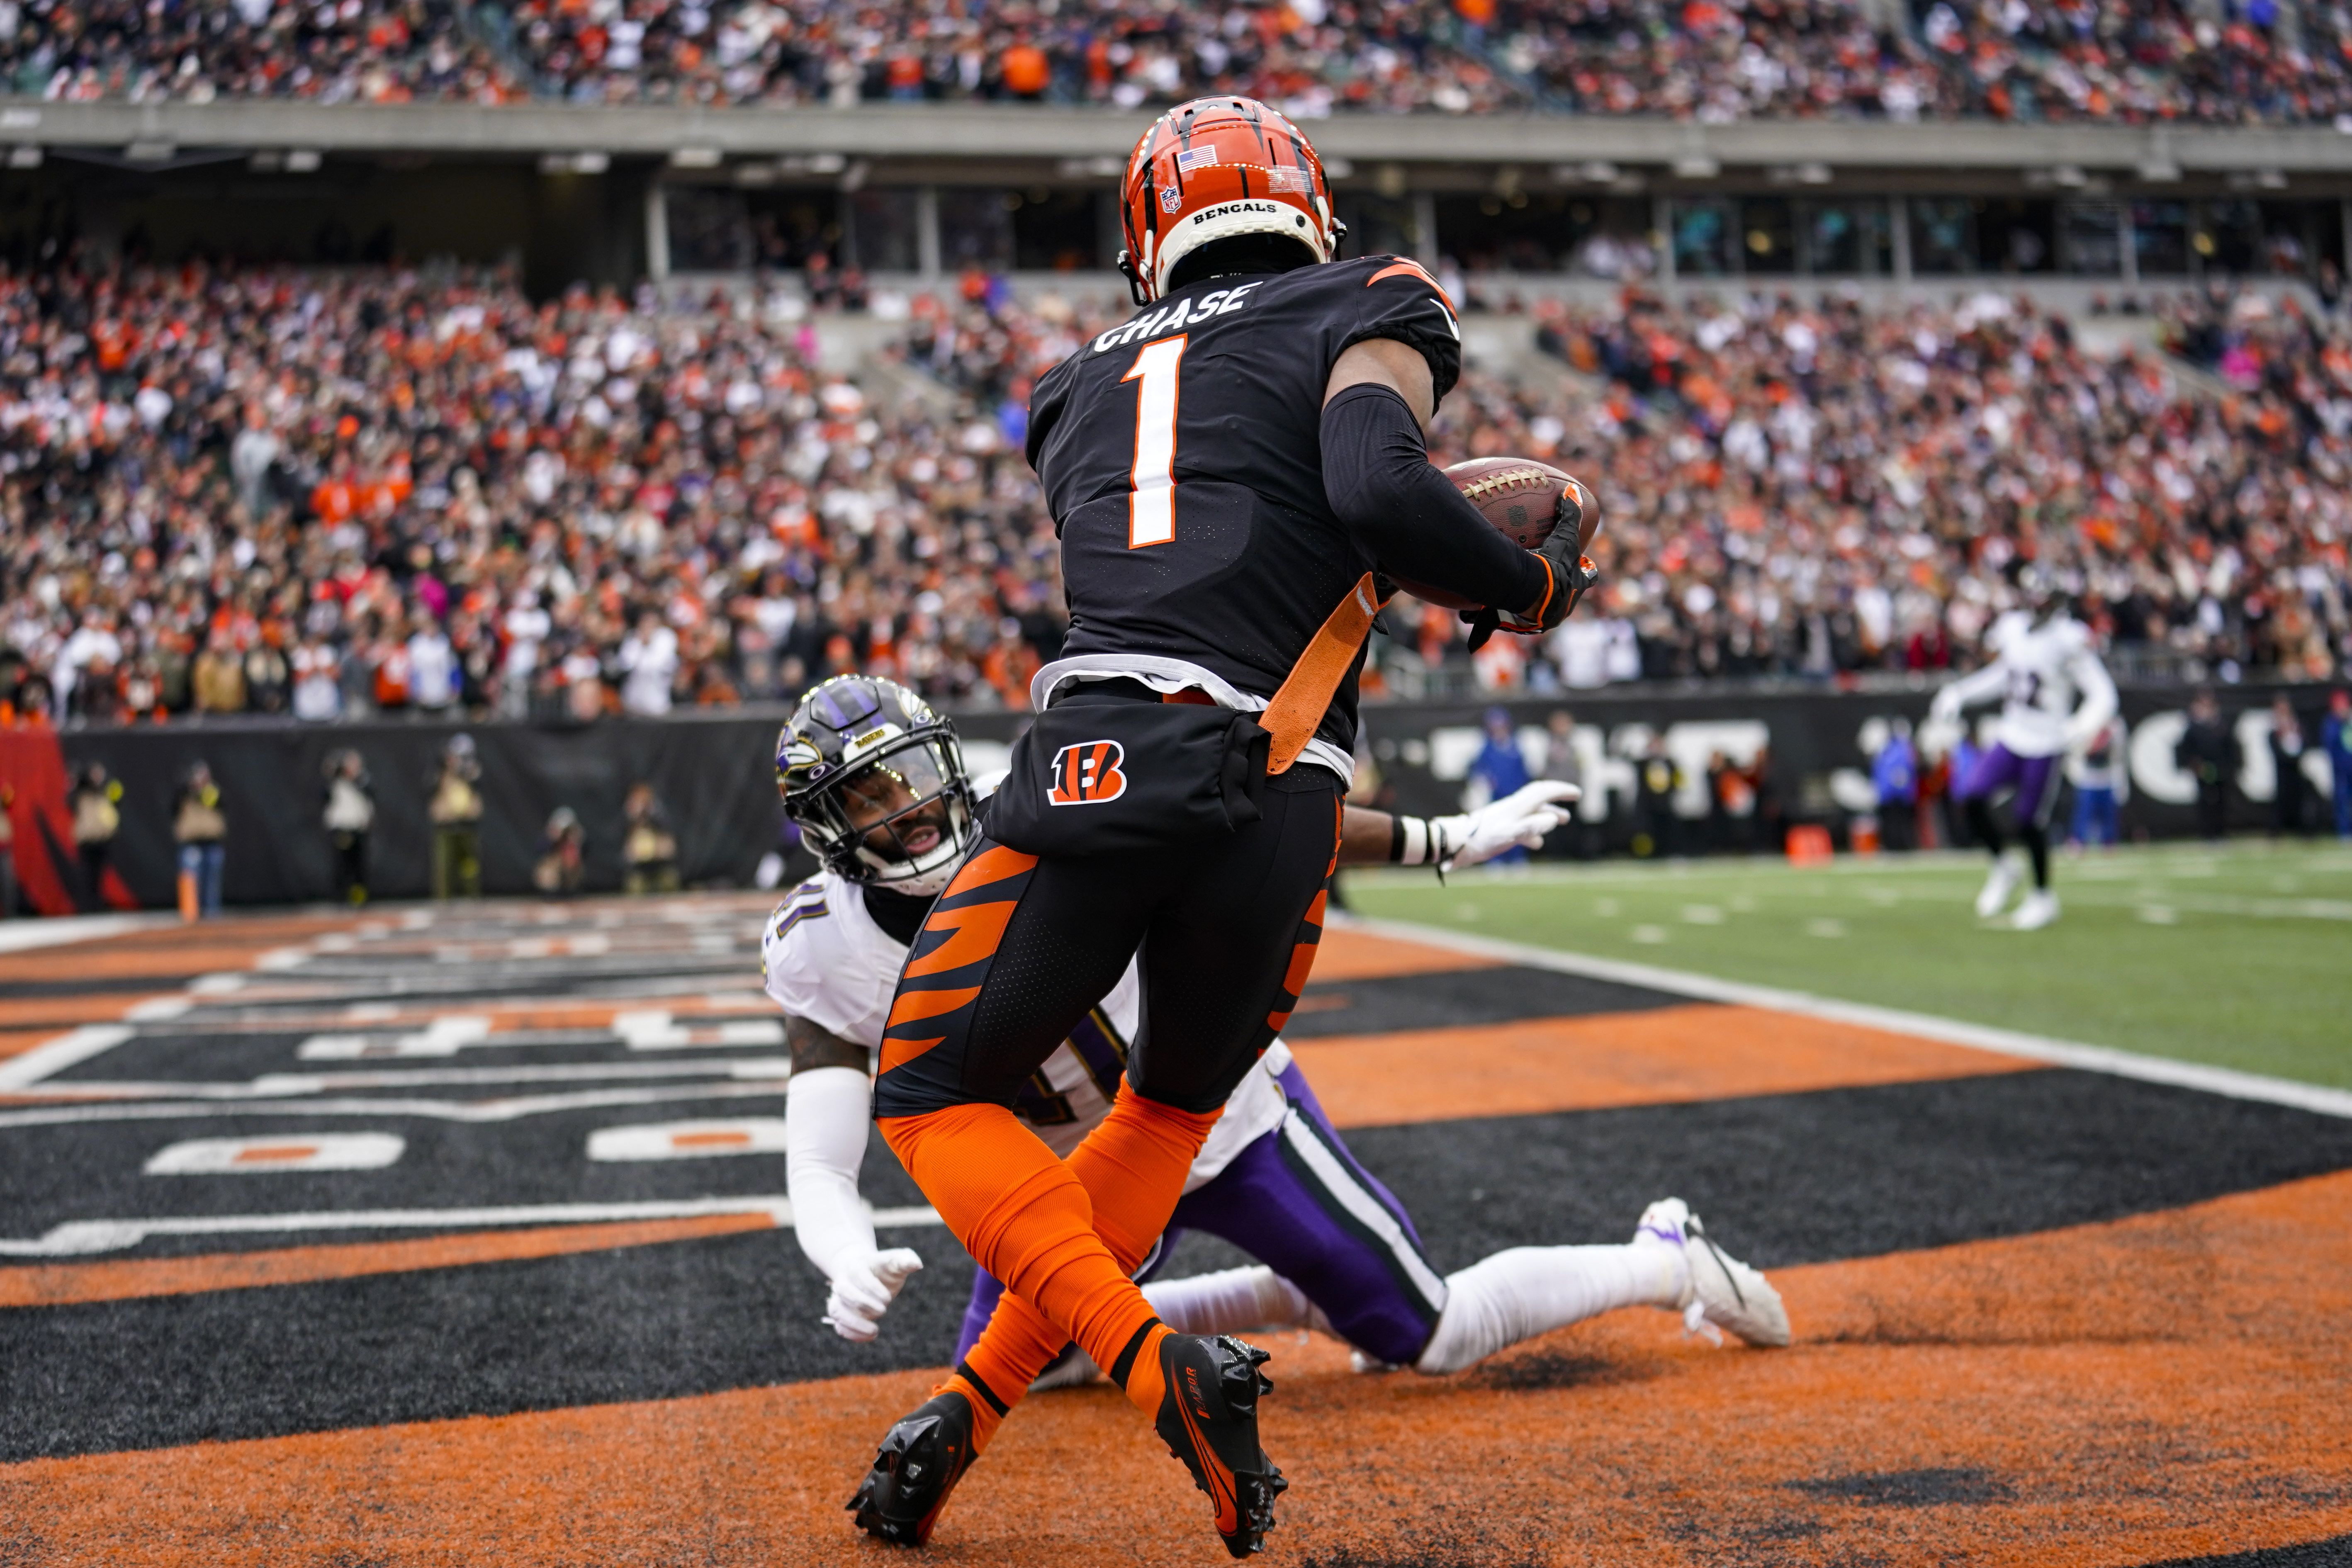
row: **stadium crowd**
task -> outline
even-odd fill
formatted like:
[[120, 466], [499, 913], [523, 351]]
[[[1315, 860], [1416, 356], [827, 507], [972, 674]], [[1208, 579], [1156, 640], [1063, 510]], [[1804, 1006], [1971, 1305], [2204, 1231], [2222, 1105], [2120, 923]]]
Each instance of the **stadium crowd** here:
[[[629, 300], [581, 290], [537, 306], [497, 275], [203, 269], [57, 270], [0, 278], [0, 700], [89, 722], [248, 710], [320, 720], [382, 710], [578, 717], [781, 697], [838, 669], [891, 672], [945, 702], [1016, 705], [1063, 636], [1055, 542], [1019, 447], [1033, 379], [1102, 325], [1060, 300], [915, 300], [898, 354], [955, 393], [891, 398], [817, 368], [822, 324], [782, 294]], [[2025, 558], [2059, 571], [2116, 652], [2326, 679], [2352, 651], [2345, 550], [2352, 531], [2352, 336], [2339, 321], [2217, 294], [2173, 301], [2162, 329], [2216, 379], [2167, 370], [2157, 355], [2089, 356], [2063, 321], [1998, 295], [1885, 313], [1834, 296], [1672, 306], [1631, 290], [1605, 311], [1540, 305], [1532, 327], [1559, 367], [1517, 384], [1473, 374], [1444, 408], [1443, 456], [1546, 456], [1585, 477], [1603, 500], [1602, 598], [1538, 650], [1505, 637], [1471, 663], [1455, 617], [1399, 601], [1371, 681], [1409, 695], [1446, 673], [1492, 689], [1745, 675], [1821, 679], [1966, 663]]]
[[375, 101], [432, 99], [497, 102], [520, 98], [767, 105], [986, 99], [1143, 108], [1212, 91], [1249, 92], [1306, 119], [1344, 110], [1470, 112], [1504, 109], [1697, 118], [1810, 117], [2240, 123], [2326, 122], [2352, 110], [2351, 20], [2340, 9], [2249, 0], [2217, 18], [2176, 0], [1948, 0], [1874, 12], [1839, 0], [1233, 0], [1183, 6], [1119, 0], [986, 5], [974, 0], [0, 0], [0, 62], [16, 92], [57, 99], [268, 96]]

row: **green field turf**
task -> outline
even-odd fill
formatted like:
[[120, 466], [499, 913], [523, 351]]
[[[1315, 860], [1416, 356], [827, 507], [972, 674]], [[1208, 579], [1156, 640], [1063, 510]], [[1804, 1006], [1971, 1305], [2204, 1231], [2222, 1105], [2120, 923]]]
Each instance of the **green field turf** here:
[[2247, 1070], [2352, 1088], [2352, 848], [2246, 842], [2221, 847], [2136, 848], [2084, 858], [2060, 856], [2053, 876], [2065, 912], [2055, 926], [2029, 934], [1979, 923], [1970, 907], [1987, 867], [1980, 856], [1843, 858], [1829, 867], [1801, 868], [1767, 859], [1586, 865], [1541, 862], [1524, 872], [1472, 870], [1440, 887], [1427, 871], [1351, 871], [1346, 900], [1360, 913]]

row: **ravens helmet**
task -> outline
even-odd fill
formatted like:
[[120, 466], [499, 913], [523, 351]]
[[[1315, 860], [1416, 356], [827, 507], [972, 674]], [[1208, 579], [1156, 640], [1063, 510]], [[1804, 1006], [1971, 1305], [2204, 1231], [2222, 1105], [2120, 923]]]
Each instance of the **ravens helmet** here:
[[828, 679], [805, 694], [779, 735], [775, 755], [777, 783], [786, 814], [828, 868], [845, 879], [916, 896], [938, 893], [976, 836], [973, 795], [953, 726], [915, 693], [892, 680], [848, 674]]

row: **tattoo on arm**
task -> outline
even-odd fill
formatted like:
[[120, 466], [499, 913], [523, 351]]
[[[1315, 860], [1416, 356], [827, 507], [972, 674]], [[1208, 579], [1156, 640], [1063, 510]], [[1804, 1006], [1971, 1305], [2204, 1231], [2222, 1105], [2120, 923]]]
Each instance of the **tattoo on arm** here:
[[1387, 863], [1391, 858], [1394, 820], [1390, 813], [1349, 805], [1344, 807], [1340, 835], [1339, 862], [1342, 866]]
[[799, 1016], [786, 1016], [785, 1031], [794, 1073], [823, 1068], [849, 1067], [863, 1072], [870, 1067], [868, 1051]]

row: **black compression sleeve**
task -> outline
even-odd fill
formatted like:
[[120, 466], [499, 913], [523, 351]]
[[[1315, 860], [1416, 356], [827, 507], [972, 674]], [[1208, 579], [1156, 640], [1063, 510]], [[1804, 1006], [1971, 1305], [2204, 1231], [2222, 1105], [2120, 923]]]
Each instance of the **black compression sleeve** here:
[[1480, 604], [1517, 614], [1528, 611], [1544, 597], [1551, 584], [1543, 562], [1495, 530], [1428, 458], [1424, 439], [1405, 400], [1391, 387], [1362, 382], [1341, 390], [1323, 408], [1320, 435], [1327, 500], [1337, 516], [1391, 574], [1449, 590]]

